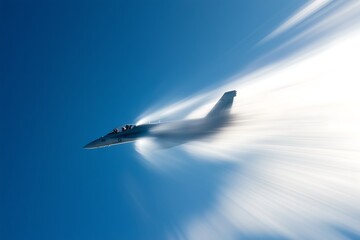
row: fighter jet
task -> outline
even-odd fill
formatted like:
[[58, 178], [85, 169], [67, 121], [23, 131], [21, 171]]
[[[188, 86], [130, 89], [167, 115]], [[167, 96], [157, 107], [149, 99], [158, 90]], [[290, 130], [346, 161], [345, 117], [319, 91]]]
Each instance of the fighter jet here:
[[133, 142], [142, 138], [154, 138], [163, 148], [168, 148], [194, 140], [204, 138], [217, 132], [219, 129], [227, 124], [231, 118], [230, 111], [233, 104], [233, 100], [236, 95], [236, 91], [234, 90], [223, 93], [223, 95], [207, 115], [203, 118], [199, 119], [184, 120], [169, 122], [141, 124], [137, 125], [133, 124], [127, 124], [122, 127], [115, 128], [109, 133], [91, 142], [84, 146], [85, 149], [90, 149], [103, 147], [126, 143]]

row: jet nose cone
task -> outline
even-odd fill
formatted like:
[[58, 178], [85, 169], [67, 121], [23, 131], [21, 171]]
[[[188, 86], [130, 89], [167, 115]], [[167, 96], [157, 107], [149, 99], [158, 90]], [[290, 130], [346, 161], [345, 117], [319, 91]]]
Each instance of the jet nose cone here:
[[85, 149], [89, 149], [93, 148], [92, 144], [90, 143], [87, 144], [82, 147]]
[[98, 147], [98, 141], [96, 140], [94, 141], [93, 141], [87, 144], [82, 148], [86, 149], [90, 149]]

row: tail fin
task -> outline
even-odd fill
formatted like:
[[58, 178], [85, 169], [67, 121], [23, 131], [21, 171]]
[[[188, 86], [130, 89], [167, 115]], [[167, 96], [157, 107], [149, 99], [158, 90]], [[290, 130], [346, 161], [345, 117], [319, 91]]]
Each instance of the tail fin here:
[[207, 115], [206, 118], [210, 118], [219, 116], [223, 114], [227, 114], [230, 110], [232, 106], [234, 97], [235, 97], [237, 92], [234, 90], [232, 91], [225, 92], [218, 102], [216, 104]]

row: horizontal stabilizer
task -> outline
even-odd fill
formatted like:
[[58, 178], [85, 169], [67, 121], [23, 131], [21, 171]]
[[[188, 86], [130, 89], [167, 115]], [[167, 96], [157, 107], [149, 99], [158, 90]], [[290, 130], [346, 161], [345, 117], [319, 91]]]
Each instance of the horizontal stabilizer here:
[[221, 115], [229, 113], [230, 110], [232, 106], [234, 97], [235, 97], [237, 92], [235, 90], [224, 93], [223, 95], [220, 99], [207, 115], [206, 118], [209, 118], [221, 116]]

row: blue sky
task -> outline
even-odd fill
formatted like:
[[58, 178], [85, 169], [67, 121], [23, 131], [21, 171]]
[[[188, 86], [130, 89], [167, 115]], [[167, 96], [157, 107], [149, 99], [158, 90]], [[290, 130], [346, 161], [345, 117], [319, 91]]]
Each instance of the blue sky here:
[[296, 0], [258, 0], [254, 1], [14, 1], [2, 1], [0, 7], [1, 29], [0, 104], [1, 108], [0, 181], [0, 239], [166, 239], [169, 233], [178, 231], [179, 227], [194, 215], [203, 213], [214, 204], [224, 173], [233, 167], [230, 163], [213, 163], [196, 161], [187, 155], [180, 156], [187, 160], [180, 168], [167, 171], [157, 171], [146, 165], [131, 144], [91, 151], [82, 149], [83, 145], [121, 124], [135, 122], [138, 116], [150, 106], [166, 99], [177, 100], [214, 85], [218, 85], [241, 70], [255, 59], [271, 49], [271, 44], [260, 48], [253, 48], [257, 43], [288, 17], [306, 1]]

